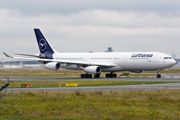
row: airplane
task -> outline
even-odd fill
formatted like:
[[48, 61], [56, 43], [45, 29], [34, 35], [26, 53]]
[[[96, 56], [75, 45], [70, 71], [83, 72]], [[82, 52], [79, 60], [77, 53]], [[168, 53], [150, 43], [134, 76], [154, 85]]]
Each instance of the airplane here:
[[114, 72], [123, 71], [129, 71], [137, 73], [140, 73], [144, 71], [157, 71], [157, 75], [156, 76], [157, 78], [161, 78], [161, 73], [160, 75], [161, 70], [169, 68], [175, 65], [176, 61], [170, 56], [164, 53], [156, 52], [105, 52], [77, 53], [60, 53], [55, 50], [44, 36], [40, 30], [41, 29], [35, 28], [34, 30], [38, 45], [40, 52], [40, 54], [17, 54], [15, 55], [19, 55], [24, 57], [13, 56], [9, 56], [7, 53], [3, 52], [6, 57], [13, 58], [31, 60], [39, 61], [43, 64], [45, 69], [56, 70], [60, 69], [61, 68], [73, 70], [85, 70], [83, 71], [87, 74], [81, 74], [80, 77], [83, 78], [92, 78], [92, 74], [94, 74], [94, 78], [99, 78], [102, 71], [103, 72], [110, 72], [106, 74], [106, 78], [116, 78], [117, 76], [118, 75]]

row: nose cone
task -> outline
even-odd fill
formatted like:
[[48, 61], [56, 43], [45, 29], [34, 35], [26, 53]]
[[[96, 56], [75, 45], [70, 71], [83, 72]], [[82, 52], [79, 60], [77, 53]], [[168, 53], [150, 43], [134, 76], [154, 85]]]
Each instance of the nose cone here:
[[170, 63], [173, 67], [176, 63], [176, 62], [173, 58]]

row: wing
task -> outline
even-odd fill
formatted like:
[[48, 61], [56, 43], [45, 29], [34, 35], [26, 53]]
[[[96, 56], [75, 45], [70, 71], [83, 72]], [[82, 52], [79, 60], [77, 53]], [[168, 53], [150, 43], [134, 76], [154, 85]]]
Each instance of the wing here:
[[41, 62], [57, 62], [61, 64], [71, 64], [84, 65], [88, 65], [93, 66], [93, 65], [97, 66], [112, 67], [117, 66], [116, 64], [110, 63], [103, 63], [93, 62], [79, 61], [64, 60], [57, 59], [59, 60], [55, 59], [50, 59], [40, 58], [40, 57], [36, 55], [22, 54], [17, 54], [17, 55], [32, 56], [30, 57], [15, 57], [11, 56], [4, 52], [3, 53], [6, 57], [18, 59], [31, 60], [33, 60]]

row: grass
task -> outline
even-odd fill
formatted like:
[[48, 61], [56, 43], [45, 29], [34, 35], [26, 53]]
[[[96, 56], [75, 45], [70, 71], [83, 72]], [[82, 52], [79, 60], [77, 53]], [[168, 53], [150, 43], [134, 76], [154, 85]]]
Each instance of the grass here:
[[68, 77], [66, 76], [71, 77], [79, 77], [81, 72], [83, 71], [63, 70], [65, 69], [61, 70], [55, 70], [39, 69], [0, 69], [0, 76], [2, 77], [6, 76], [11, 77]]
[[[73, 92], [57, 91], [49, 92], [45, 91], [35, 92], [20, 92], [21, 97], [12, 97], [17, 95], [19, 93], [14, 93], [8, 97], [4, 97], [3, 99], [0, 99], [0, 119], [6, 119], [29, 120], [50, 120], [48, 119], [57, 120], [86, 120], [84, 119], [93, 120], [101, 119], [106, 120], [141, 120], [148, 119], [158, 120], [171, 119], [176, 120], [180, 119], [180, 90], [139, 90], [135, 91], [77, 91]], [[127, 85], [140, 84], [173, 83], [177, 82], [151, 81], [13, 81], [13, 87], [16, 88], [21, 87], [20, 84], [31, 84], [31, 87], [58, 87], [59, 83], [63, 86], [66, 82], [74, 82], [78, 83], [78, 86], [93, 86], [116, 85]], [[54, 71], [42, 69], [13, 69], [9, 70], [5, 69], [4, 70], [0, 69], [0, 76], [2, 77], [6, 76], [13, 77], [73, 77], [78, 77], [83, 71], [70, 71], [68, 70]], [[180, 73], [180, 69], [170, 69], [168, 70], [164, 70], [163, 73]], [[22, 109], [22, 115], [16, 115], [13, 113], [19, 112], [16, 106]], [[156, 74], [156, 71], [147, 71], [145, 75], [152, 75]], [[143, 74], [135, 74], [133, 76], [138, 76]], [[122, 74], [124, 72], [118, 72], [118, 74]], [[102, 77], [105, 75], [104, 73], [100, 76]], [[12, 85], [8, 86], [12, 88]], [[0, 92], [0, 96], [2, 95]], [[10, 105], [14, 105], [13, 107]]]
[[[21, 88], [21, 84], [30, 84], [31, 86], [31, 88], [37, 88], [54, 87], [59, 87], [60, 84], [62, 86], [60, 87], [65, 87], [65, 84], [68, 83], [77, 83], [78, 85], [78, 87], [91, 86], [107, 86], [124, 85], [132, 85], [149, 84], [154, 84], [171, 83], [180, 83], [180, 81], [12, 81], [14, 82], [10, 82], [9, 88]], [[1, 85], [2, 84], [4, 83], [0, 83], [0, 87]]]
[[[64, 92], [61, 91], [49, 92], [42, 91], [38, 92], [20, 92], [21, 98], [14, 99], [12, 103], [22, 109], [22, 115], [14, 115], [9, 111], [14, 108], [4, 109], [0, 109], [0, 118], [3, 119], [9, 117], [24, 120], [30, 120], [34, 119], [43, 120], [51, 119], [54, 120], [58, 119], [67, 120], [86, 120], [84, 119], [93, 120], [118, 120], [116, 119], [123, 120], [142, 120], [146, 119], [150, 120], [151, 119], [155, 120], [174, 119], [180, 119], [180, 90], [155, 90], [151, 91], [147, 90], [140, 90], [136, 91], [96, 91], [90, 92], [86, 91]], [[8, 96], [2, 100], [1, 105], [2, 106], [10, 103]]]

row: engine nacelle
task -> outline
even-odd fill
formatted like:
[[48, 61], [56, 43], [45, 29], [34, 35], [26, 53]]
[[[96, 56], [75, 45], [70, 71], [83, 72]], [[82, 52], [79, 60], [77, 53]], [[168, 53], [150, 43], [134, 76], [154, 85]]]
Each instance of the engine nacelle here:
[[60, 63], [56, 62], [48, 62], [50, 63], [46, 63], [44, 66], [44, 68], [52, 70], [58, 70], [60, 67]]
[[88, 73], [97, 74], [101, 73], [101, 68], [98, 66], [89, 66], [85, 68], [84, 67], [84, 71]]

